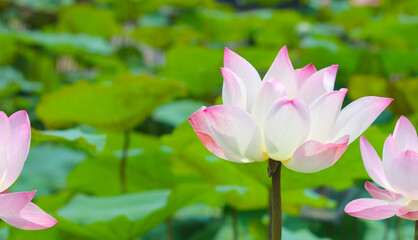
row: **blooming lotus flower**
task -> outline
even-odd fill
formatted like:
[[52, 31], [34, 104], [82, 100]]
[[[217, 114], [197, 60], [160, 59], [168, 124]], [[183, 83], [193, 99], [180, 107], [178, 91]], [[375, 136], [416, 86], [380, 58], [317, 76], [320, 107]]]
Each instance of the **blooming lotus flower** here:
[[375, 183], [379, 184], [383, 189], [378, 188], [369, 182], [365, 182], [365, 188], [373, 198], [365, 198], [352, 201], [345, 208], [346, 213], [356, 217], [375, 220], [385, 219], [396, 215], [399, 217], [412, 220], [418, 220], [418, 143], [417, 134], [414, 127], [408, 119], [403, 116], [401, 116], [396, 125], [393, 135], [389, 135], [385, 142], [383, 152], [383, 162], [369, 142], [362, 136], [360, 141], [361, 153], [366, 170]]
[[21, 192], [9, 193], [8, 188], [16, 181], [22, 170], [29, 151], [31, 132], [30, 122], [26, 111], [19, 111], [8, 117], [4, 112], [0, 112], [0, 199], [0, 219], [15, 227], [28, 230], [34, 230], [48, 228], [54, 226], [57, 222], [55, 219], [46, 213], [37, 206], [31, 202], [36, 192], [37, 191], [25, 192]]
[[230, 161], [244, 163], [260, 161], [264, 161], [270, 158], [282, 162], [287, 168], [300, 172], [315, 172], [329, 167], [335, 163], [345, 151], [349, 144], [368, 128], [377, 117], [390, 103], [393, 99], [376, 97], [366, 97], [356, 100], [340, 111], [347, 89], [333, 90], [338, 66], [334, 65], [317, 71], [314, 66], [310, 64], [295, 71], [288, 56], [287, 48], [283, 47], [262, 80], [254, 67], [243, 58], [226, 48], [224, 56], [224, 66], [221, 70], [223, 75], [224, 81], [222, 93], [223, 105], [208, 107], [203, 107], [192, 115], [189, 120], [195, 132], [205, 147], [217, 156]]

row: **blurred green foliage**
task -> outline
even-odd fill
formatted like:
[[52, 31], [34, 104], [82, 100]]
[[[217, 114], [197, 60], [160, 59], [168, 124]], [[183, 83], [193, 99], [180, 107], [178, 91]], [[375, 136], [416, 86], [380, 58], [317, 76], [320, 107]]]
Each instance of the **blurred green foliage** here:
[[[39, 190], [34, 201], [60, 221], [55, 228], [32, 232], [19, 230], [2, 223], [0, 227], [0, 239], [143, 239], [221, 240], [232, 239], [234, 226], [238, 227], [239, 239], [252, 240], [266, 239], [267, 233], [270, 180], [267, 175], [267, 163], [236, 164], [219, 159], [204, 148], [186, 119], [202, 105], [208, 106], [219, 103], [222, 84], [221, 68], [224, 46], [232, 49], [250, 61], [264, 75], [280, 48], [287, 44], [294, 67], [298, 68], [312, 62], [318, 69], [334, 64], [339, 65], [336, 87], [349, 87], [347, 102], [368, 95], [392, 97], [396, 99], [364, 135], [379, 152], [387, 135], [391, 132], [398, 117], [405, 114], [418, 127], [418, 89], [417, 46], [418, 5], [416, 0], [391, 1], [382, 0], [379, 7], [356, 7], [348, 0], [325, 1], [321, 0], [78, 0], [4, 0], [0, 2], [0, 109], [9, 114], [24, 108], [30, 113], [32, 128], [32, 147], [22, 175], [12, 187], [12, 191]], [[389, 220], [385, 223], [354, 219], [344, 214], [343, 209], [347, 202], [358, 196], [367, 196], [361, 185], [369, 178], [363, 167], [357, 139], [334, 166], [318, 173], [302, 174], [283, 169], [284, 239], [380, 239], [385, 231], [388, 239], [410, 239], [412, 230], [412, 223], [402, 220]]]

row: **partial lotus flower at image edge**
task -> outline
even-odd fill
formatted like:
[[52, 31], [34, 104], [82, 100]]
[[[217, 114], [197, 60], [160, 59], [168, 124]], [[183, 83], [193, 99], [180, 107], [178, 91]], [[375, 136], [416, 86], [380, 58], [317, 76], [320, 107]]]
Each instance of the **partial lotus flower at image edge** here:
[[31, 202], [36, 192], [37, 191], [25, 192], [17, 192], [11, 193], [7, 190], [17, 179], [21, 172], [29, 152], [31, 135], [31, 128], [29, 118], [26, 111], [17, 111], [9, 117], [3, 112], [0, 112], [0, 152], [1, 156], [0, 165], [0, 219], [17, 228], [28, 230], [36, 230], [48, 228], [53, 226], [58, 222], [53, 217], [46, 213], [36, 205]]
[[389, 218], [395, 215], [402, 218], [418, 221], [418, 142], [416, 130], [410, 121], [406, 117], [401, 116], [396, 125], [393, 134], [388, 136], [384, 145], [382, 160], [367, 139], [362, 136], [360, 142], [361, 153], [366, 170], [373, 181], [384, 189], [379, 188], [369, 182], [365, 182], [365, 188], [373, 198], [362, 198], [351, 201], [345, 208], [345, 212], [350, 215], [356, 217], [373, 220], [377, 220]]

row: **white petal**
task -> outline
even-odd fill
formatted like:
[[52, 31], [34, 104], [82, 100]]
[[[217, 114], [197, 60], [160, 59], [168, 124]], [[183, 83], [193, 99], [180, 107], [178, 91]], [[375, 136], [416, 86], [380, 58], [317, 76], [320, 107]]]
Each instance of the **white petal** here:
[[254, 104], [252, 110], [252, 115], [253, 117], [259, 125], [261, 129], [264, 124], [265, 119], [268, 111], [276, 100], [285, 96], [286, 90], [283, 84], [276, 78], [273, 78], [266, 81], [263, 81], [262, 86]]
[[383, 154], [382, 156], [383, 160], [383, 164], [389, 164], [393, 159], [400, 151], [397, 148], [396, 144], [392, 135], [390, 135], [386, 138], [383, 149]]
[[5, 146], [2, 146], [2, 148], [7, 147], [7, 166], [2, 179], [0, 190], [2, 191], [10, 187], [16, 180], [19, 176], [22, 170], [27, 157], [29, 152], [31, 135], [31, 130], [30, 123], [28, 115], [26, 111], [21, 110], [16, 112], [9, 117], [10, 129], [10, 138], [6, 139]]
[[396, 125], [394, 132], [393, 137], [396, 143], [397, 147], [399, 151], [412, 150], [418, 152], [418, 140], [416, 131], [414, 127], [410, 121], [405, 117], [401, 116]]
[[331, 143], [323, 144], [317, 141], [313, 140], [308, 141], [301, 145], [296, 151], [290, 160], [291, 161], [284, 162], [284, 165], [288, 168], [294, 171], [306, 173], [310, 173], [317, 172], [321, 170], [325, 169], [333, 165], [341, 156], [348, 147], [348, 143], [349, 137], [347, 136], [341, 139], [335, 143]]
[[360, 148], [363, 161], [365, 168], [367, 172], [374, 182], [375, 182], [384, 188], [393, 191], [393, 189], [388, 182], [388, 181], [384, 172], [384, 167], [382, 162], [380, 158], [375, 150], [372, 146], [367, 140], [364, 136], [361, 136], [360, 141]]
[[418, 153], [411, 150], [406, 150], [396, 155], [388, 164], [384, 164], [384, 168], [389, 184], [398, 192], [404, 196], [410, 199], [418, 199], [418, 175], [417, 177], [418, 169]]
[[221, 68], [224, 80], [222, 92], [222, 96], [223, 104], [225, 105], [229, 105], [236, 106], [241, 108], [246, 109], [247, 102], [246, 91], [244, 84], [240, 78], [233, 72], [230, 69], [226, 68]]
[[313, 102], [309, 108], [311, 113], [311, 128], [307, 138], [309, 140], [311, 139], [322, 142], [324, 143], [328, 138], [334, 126], [337, 117], [341, 109], [342, 104], [347, 91], [347, 89], [342, 89], [339, 91], [335, 91], [327, 93], [317, 99]]
[[267, 72], [263, 79], [263, 80], [267, 80], [273, 78], [277, 78], [286, 88], [288, 98], [296, 98], [298, 91], [298, 83], [296, 75], [293, 67], [288, 55], [288, 52], [286, 46], [280, 50], [273, 63]]
[[10, 137], [10, 128], [11, 128], [9, 119], [6, 113], [2, 111], [0, 111], [0, 134], [2, 134], [5, 139], [9, 139]]
[[270, 110], [267, 116], [264, 130], [266, 149], [269, 156], [275, 160], [282, 161], [289, 159], [295, 151], [305, 140], [310, 127], [310, 118], [308, 110], [302, 101], [298, 99], [289, 100], [285, 98], [278, 99]]
[[298, 97], [302, 99], [305, 103], [305, 104], [309, 105], [316, 99], [324, 94], [328, 92], [333, 91], [334, 87], [334, 84], [338, 68], [338, 65], [332, 65], [332, 66], [322, 69], [318, 71], [313, 74], [306, 80], [305, 80], [300, 88]]
[[393, 99], [369, 96], [361, 98], [351, 103], [342, 110], [339, 115], [337, 119], [329, 139], [331, 142], [336, 140], [347, 134], [350, 135], [350, 143], [354, 141], [358, 137], [368, 128], [386, 107], [390, 104]]
[[251, 109], [253, 103], [261, 86], [261, 79], [258, 73], [254, 67], [246, 60], [234, 52], [225, 47], [224, 58], [224, 67], [229, 69], [235, 73], [243, 82], [245, 86], [247, 97], [247, 109]]

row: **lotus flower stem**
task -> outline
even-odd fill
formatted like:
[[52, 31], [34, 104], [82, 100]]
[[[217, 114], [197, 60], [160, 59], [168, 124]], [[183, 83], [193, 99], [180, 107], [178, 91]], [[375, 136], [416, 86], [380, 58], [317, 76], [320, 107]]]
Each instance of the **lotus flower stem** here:
[[414, 240], [418, 240], [418, 220], [416, 221], [415, 222], [415, 229]]
[[403, 224], [402, 219], [398, 218], [396, 218], [396, 239], [400, 239], [399, 240], [403, 239], [402, 234], [403, 227], [402, 226]]
[[269, 175], [272, 179], [271, 200], [271, 210], [270, 214], [271, 228], [271, 240], [281, 240], [282, 236], [282, 217], [281, 194], [281, 168], [282, 162], [274, 160], [270, 159], [268, 160], [269, 166], [268, 171]]
[[130, 131], [128, 130], [127, 129], [124, 133], [123, 151], [122, 154], [120, 164], [120, 177], [121, 191], [122, 193], [126, 193], [127, 192], [126, 181], [126, 166], [128, 154], [128, 151], [130, 143]]
[[390, 220], [392, 219], [386, 219], [385, 222], [385, 227], [383, 236], [382, 240], [387, 240], [388, 238], [390, 227]]
[[230, 210], [231, 214], [233, 229], [233, 240], [238, 240], [239, 238], [239, 230], [238, 217], [237, 210], [234, 208], [232, 206]]
[[[272, 190], [270, 187], [269, 191], [270, 195], [269, 193], [269, 198], [268, 213], [270, 217], [271, 220], [272, 212]], [[268, 226], [268, 240], [271, 240], [272, 238], [272, 222], [270, 219]]]
[[173, 221], [171, 217], [166, 220], [166, 225], [167, 231], [166, 229], [167, 236], [166, 240], [174, 240], [174, 234]]

